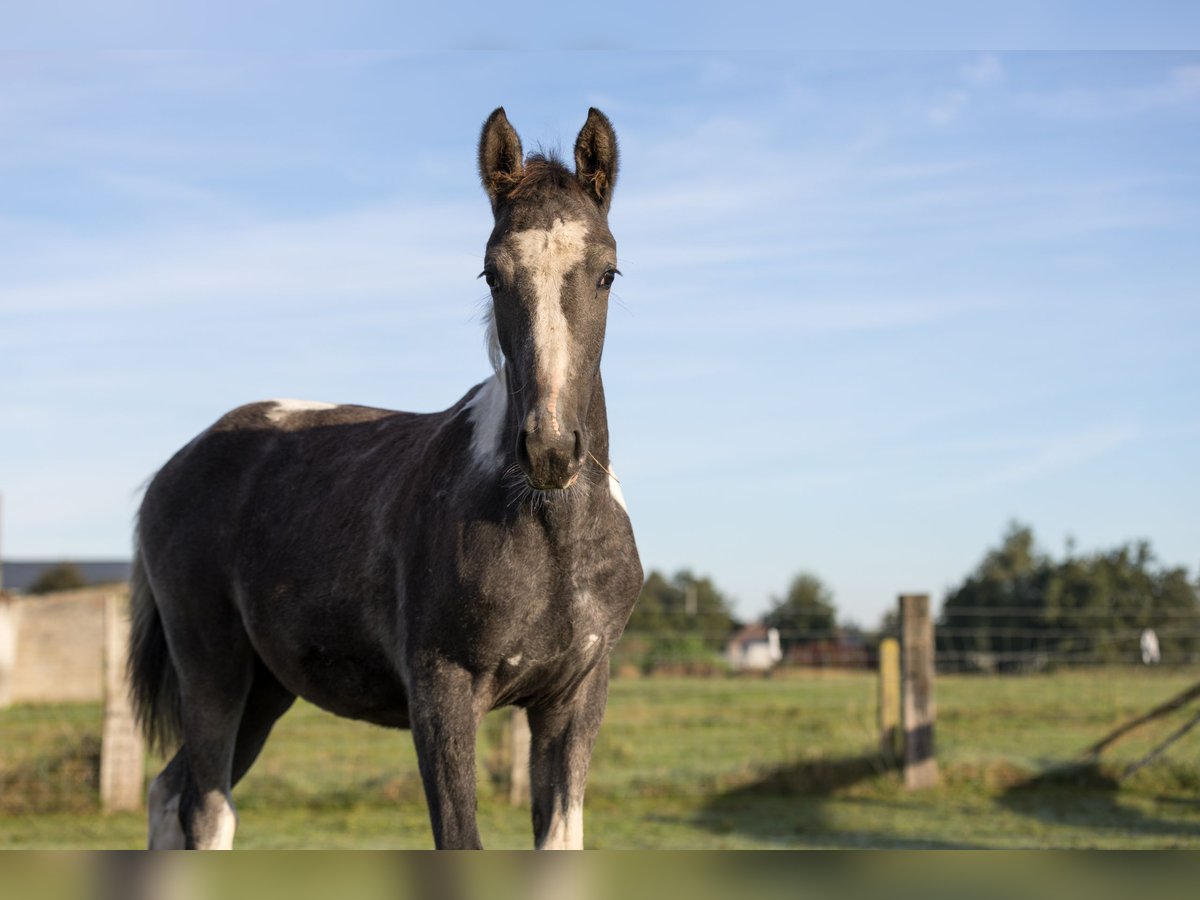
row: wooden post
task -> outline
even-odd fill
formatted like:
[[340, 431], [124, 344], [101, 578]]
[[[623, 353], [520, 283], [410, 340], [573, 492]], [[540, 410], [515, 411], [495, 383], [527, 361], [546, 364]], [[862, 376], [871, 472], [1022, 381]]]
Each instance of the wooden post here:
[[136, 810], [141, 807], [144, 784], [144, 748], [132, 710], [126, 668], [126, 651], [129, 633], [129, 622], [126, 614], [127, 604], [120, 596], [108, 595], [105, 599], [105, 666], [105, 702], [101, 754], [100, 787], [102, 809], [106, 812]]
[[510, 723], [510, 789], [509, 796], [510, 804], [514, 806], [527, 805], [530, 801], [530, 754], [531, 734], [526, 710], [515, 706], [512, 711]]
[[890, 637], [882, 640], [879, 647], [879, 689], [878, 704], [880, 736], [880, 753], [890, 761], [899, 757], [901, 710], [901, 674], [899, 641]]
[[917, 789], [935, 786], [939, 780], [934, 744], [934, 726], [936, 711], [933, 694], [934, 686], [934, 635], [928, 595], [901, 595], [899, 599], [901, 618], [903, 721], [904, 731], [904, 774], [906, 788]]

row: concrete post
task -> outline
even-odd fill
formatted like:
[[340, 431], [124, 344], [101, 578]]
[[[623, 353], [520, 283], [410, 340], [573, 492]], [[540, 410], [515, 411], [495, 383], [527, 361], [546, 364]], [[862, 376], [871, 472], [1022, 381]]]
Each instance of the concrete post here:
[[13, 680], [15, 671], [18, 629], [18, 609], [16, 598], [0, 590], [0, 708], [8, 707], [12, 701]]
[[530, 786], [530, 756], [531, 734], [526, 711], [518, 707], [513, 707], [510, 722], [510, 786], [509, 799], [512, 806], [520, 806], [529, 804], [531, 799]]
[[126, 599], [116, 595], [107, 595], [105, 599], [105, 686], [105, 700], [101, 755], [100, 787], [102, 809], [107, 812], [141, 809], [144, 786], [144, 747], [132, 709], [126, 667], [126, 656], [129, 633]]

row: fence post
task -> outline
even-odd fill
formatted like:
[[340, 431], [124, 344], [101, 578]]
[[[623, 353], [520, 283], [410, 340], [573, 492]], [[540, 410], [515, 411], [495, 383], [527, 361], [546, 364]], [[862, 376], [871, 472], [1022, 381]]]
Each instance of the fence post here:
[[530, 803], [530, 754], [531, 734], [526, 711], [518, 707], [513, 707], [510, 722], [510, 789], [509, 796], [510, 804], [514, 806], [522, 806]]
[[898, 748], [900, 733], [901, 709], [901, 686], [900, 649], [898, 640], [890, 637], [882, 640], [879, 646], [879, 694], [878, 698], [880, 738], [880, 752], [886, 759], [893, 760], [899, 756]]
[[910, 789], [926, 788], [938, 784], [938, 772], [934, 743], [934, 726], [936, 711], [933, 694], [934, 686], [934, 635], [928, 595], [901, 595], [899, 599], [901, 618], [903, 720], [904, 732], [904, 770], [905, 786]]
[[129, 633], [129, 624], [126, 613], [127, 604], [118, 595], [105, 596], [104, 611], [104, 692], [105, 696], [100, 773], [101, 807], [106, 812], [133, 810], [141, 808], [144, 783], [144, 749], [134, 716], [128, 690], [126, 666], [126, 650]]
[[0, 590], [0, 708], [8, 707], [12, 701], [12, 687], [15, 670], [18, 630], [18, 611], [15, 597]]

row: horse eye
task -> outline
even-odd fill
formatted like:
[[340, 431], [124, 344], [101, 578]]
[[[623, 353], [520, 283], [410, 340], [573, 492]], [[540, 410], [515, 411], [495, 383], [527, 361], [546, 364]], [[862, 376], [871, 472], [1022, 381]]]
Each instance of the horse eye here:
[[485, 270], [482, 275], [487, 285], [490, 289], [495, 289], [499, 283], [496, 274], [490, 270]]
[[611, 287], [614, 282], [616, 275], [620, 274], [619, 269], [611, 268], [606, 270], [599, 282], [599, 287], [606, 289]]

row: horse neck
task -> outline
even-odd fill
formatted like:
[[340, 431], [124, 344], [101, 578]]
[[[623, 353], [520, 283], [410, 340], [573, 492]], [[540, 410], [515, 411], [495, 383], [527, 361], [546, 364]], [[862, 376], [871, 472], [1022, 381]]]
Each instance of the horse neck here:
[[601, 374], [597, 370], [592, 397], [590, 402], [587, 423], [589, 438], [589, 451], [595, 459], [591, 462], [599, 462], [606, 470], [610, 468], [609, 449], [609, 436], [605, 398]]

